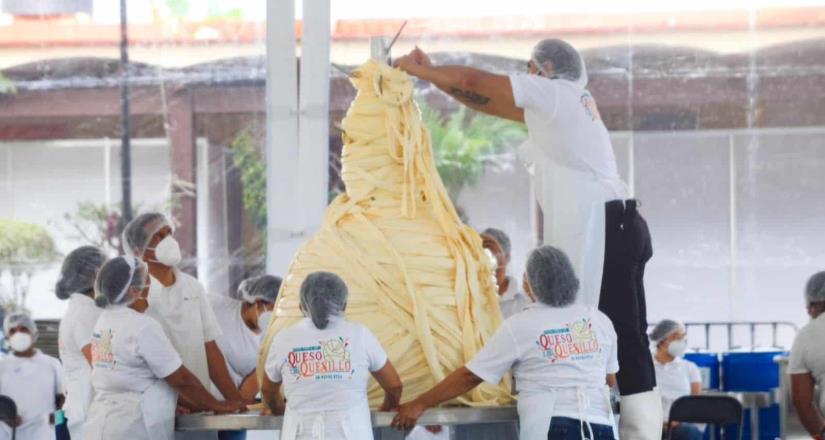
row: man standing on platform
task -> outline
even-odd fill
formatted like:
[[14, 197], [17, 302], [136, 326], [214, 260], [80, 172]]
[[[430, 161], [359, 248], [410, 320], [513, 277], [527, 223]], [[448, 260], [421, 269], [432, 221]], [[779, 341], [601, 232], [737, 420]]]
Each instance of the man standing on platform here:
[[617, 376], [621, 397], [620, 437], [638, 440], [659, 440], [661, 433], [662, 415], [648, 339], [643, 278], [645, 265], [652, 255], [649, 231], [619, 174], [608, 132], [602, 121], [595, 101], [587, 88], [587, 75], [583, 59], [571, 45], [561, 40], [547, 39], [536, 44], [528, 65], [528, 73], [500, 75], [465, 66], [433, 66], [427, 54], [418, 48], [396, 61], [396, 66], [413, 76], [431, 83], [460, 102], [477, 111], [527, 124], [529, 138], [519, 149], [519, 154], [531, 171], [536, 194], [544, 215], [543, 226], [544, 243], [558, 247], [568, 255], [581, 281], [580, 303], [599, 307], [612, 321], [618, 335], [618, 355], [620, 370]]

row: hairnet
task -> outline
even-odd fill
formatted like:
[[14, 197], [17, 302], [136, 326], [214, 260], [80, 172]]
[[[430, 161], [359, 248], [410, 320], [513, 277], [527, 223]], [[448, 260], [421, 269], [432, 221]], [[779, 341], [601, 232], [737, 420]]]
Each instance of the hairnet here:
[[125, 254], [142, 257], [153, 236], [164, 227], [168, 226], [174, 230], [173, 226], [164, 215], [158, 212], [152, 212], [139, 215], [127, 224], [122, 233], [122, 243]]
[[94, 284], [97, 272], [106, 260], [106, 256], [98, 248], [91, 246], [82, 246], [70, 252], [64, 260], [58, 281], [56, 282], [55, 289], [56, 296], [60, 299], [67, 299], [72, 293], [88, 293], [94, 289]]
[[486, 235], [492, 237], [498, 244], [502, 252], [506, 255], [510, 255], [511, 251], [511, 243], [509, 238], [507, 234], [500, 229], [492, 228], [486, 228], [482, 233], [482, 235]]
[[283, 280], [279, 277], [268, 275], [262, 275], [255, 277], [249, 278], [241, 282], [238, 288], [238, 295], [244, 302], [253, 303], [259, 300], [269, 303], [274, 303]]
[[568, 43], [559, 39], [546, 39], [537, 43], [534, 47], [531, 59], [546, 77], [564, 79], [575, 83], [583, 88], [587, 86], [588, 80], [585, 64], [583, 59], [576, 49]]
[[3, 322], [3, 329], [4, 333], [8, 339], [8, 337], [11, 329], [22, 326], [28, 329], [32, 336], [32, 340], [36, 340], [39, 332], [34, 321], [28, 313], [18, 311], [7, 314]]
[[314, 272], [305, 279], [300, 288], [300, 301], [305, 313], [309, 315], [317, 329], [324, 329], [328, 326], [330, 316], [343, 314], [347, 302], [348, 288], [344, 281], [338, 275], [328, 272]]
[[651, 342], [658, 344], [676, 332], [683, 330], [683, 325], [673, 320], [666, 319], [659, 321], [649, 334]]
[[527, 276], [530, 287], [534, 295], [540, 302], [555, 307], [563, 307], [571, 304], [575, 301], [579, 287], [579, 281], [567, 256], [560, 250], [551, 246], [542, 246], [532, 251], [528, 258], [527, 265]]
[[808, 303], [815, 302], [821, 302], [825, 301], [825, 271], [821, 271], [810, 277], [806, 284], [805, 293], [805, 298]]
[[146, 265], [142, 261], [131, 255], [125, 255], [113, 259], [106, 262], [100, 270], [97, 278], [95, 287], [97, 292], [96, 303], [99, 307], [104, 307], [110, 305], [117, 305], [126, 304], [131, 300], [127, 294], [130, 287], [143, 287], [147, 273]]

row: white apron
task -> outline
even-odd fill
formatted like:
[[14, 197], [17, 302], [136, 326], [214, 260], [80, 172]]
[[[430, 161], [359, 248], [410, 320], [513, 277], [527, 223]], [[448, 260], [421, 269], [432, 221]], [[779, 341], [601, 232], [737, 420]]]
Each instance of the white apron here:
[[349, 410], [312, 412], [308, 411], [304, 412], [287, 409], [284, 416], [280, 440], [373, 440], [371, 416], [368, 402], [365, 397], [360, 403], [356, 404]]
[[66, 400], [63, 409], [67, 419], [67, 425], [70, 435], [73, 440], [81, 440], [83, 425], [86, 419], [88, 410], [93, 400], [93, 391], [89, 374], [66, 382]]
[[543, 214], [543, 230], [544, 244], [554, 246], [564, 251], [569, 258], [580, 280], [580, 288], [577, 303], [587, 306], [598, 306], [604, 262], [606, 233], [605, 202], [619, 197], [613, 188], [617, 185], [624, 186], [623, 182], [607, 181], [590, 172], [581, 171], [561, 165], [546, 157], [528, 140], [519, 147], [519, 157], [524, 161], [532, 175], [535, 194]]
[[175, 409], [177, 398], [176, 393], [166, 384], [159, 380], [143, 393], [103, 393], [96, 395], [87, 415], [87, 419], [83, 429], [83, 440], [90, 440], [126, 439], [135, 440], [171, 440], [174, 436], [174, 425]]
[[[609, 414], [610, 424], [613, 430], [614, 438], [618, 439], [614, 415], [611, 409], [609, 388], [605, 385], [597, 387], [569, 387], [551, 388], [541, 393], [537, 393], [530, 396], [520, 396], [517, 406], [520, 428], [519, 440], [546, 440], [554, 413], [557, 394], [575, 392], [577, 396], [578, 408], [582, 425], [581, 438], [585, 439], [585, 432], [590, 429], [589, 423], [585, 421], [584, 415], [589, 406], [585, 394], [587, 390], [598, 389], [606, 401]], [[592, 431], [589, 438], [593, 438]]]

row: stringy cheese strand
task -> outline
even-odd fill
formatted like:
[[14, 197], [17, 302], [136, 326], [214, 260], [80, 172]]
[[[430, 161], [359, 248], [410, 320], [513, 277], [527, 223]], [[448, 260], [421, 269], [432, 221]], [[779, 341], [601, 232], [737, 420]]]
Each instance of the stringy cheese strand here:
[[[335, 272], [346, 281], [350, 289], [346, 318], [368, 326], [386, 349], [404, 384], [404, 401], [409, 401], [427, 390], [449, 373], [467, 363], [492, 335], [502, 320], [493, 273], [477, 233], [461, 223], [435, 167], [429, 134], [412, 99], [413, 83], [404, 72], [370, 60], [355, 72], [352, 81], [358, 92], [343, 122], [342, 177], [348, 190], [329, 205], [319, 232], [301, 248], [291, 264], [276, 303], [275, 316], [265, 336], [258, 366], [259, 383], [272, 339], [277, 332], [294, 324], [302, 315], [298, 308], [300, 285], [309, 273], [321, 270]], [[493, 405], [511, 402], [509, 379], [496, 386], [483, 384], [457, 401], [468, 405]], [[376, 383], [370, 383], [369, 395], [373, 407], [381, 403], [383, 395]]]

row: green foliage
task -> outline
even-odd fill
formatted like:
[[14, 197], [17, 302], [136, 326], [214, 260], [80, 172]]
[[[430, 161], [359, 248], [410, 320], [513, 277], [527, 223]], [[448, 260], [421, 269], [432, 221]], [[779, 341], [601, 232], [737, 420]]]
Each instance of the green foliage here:
[[10, 285], [2, 284], [0, 291], [0, 308], [7, 311], [18, 310], [25, 310], [26, 299], [31, 278], [34, 273], [43, 266], [55, 262], [60, 256], [53, 239], [46, 229], [39, 225], [24, 222], [11, 219], [0, 219], [0, 279], [5, 274], [9, 275]]
[[[120, 226], [122, 215], [120, 203], [112, 207], [103, 203], [97, 204], [93, 202], [79, 202], [75, 212], [63, 214], [63, 220], [71, 229], [72, 237], [110, 253], [118, 253], [120, 249]], [[132, 210], [133, 216], [140, 215], [140, 207], [136, 205]]]
[[59, 255], [53, 239], [46, 229], [39, 225], [10, 219], [0, 219], [0, 267], [7, 268], [22, 268], [51, 263], [58, 259]]
[[0, 71], [0, 94], [14, 94], [17, 90], [15, 85], [13, 81], [8, 78]]
[[[429, 106], [419, 103], [423, 121], [430, 130], [436, 167], [452, 199], [456, 200], [459, 192], [464, 186], [476, 183], [483, 173], [486, 166], [492, 158], [512, 148], [526, 137], [526, 127], [520, 124], [475, 112], [464, 107], [445, 117]], [[266, 170], [265, 160], [259, 146], [260, 138], [246, 131], [238, 135], [231, 144], [234, 166], [240, 171], [240, 178], [243, 185], [243, 201], [244, 209], [254, 225], [260, 230], [265, 230], [267, 218], [266, 189]], [[333, 190], [328, 197], [330, 202], [338, 193]]]
[[174, 17], [182, 18], [186, 16], [190, 9], [190, 4], [189, 0], [165, 0], [164, 2], [167, 7]]
[[260, 230], [265, 230], [267, 222], [266, 183], [266, 162], [252, 135], [246, 131], [237, 136], [231, 145], [233, 152], [233, 163], [240, 173], [240, 178], [243, 185], [243, 204], [246, 212], [255, 226]]
[[463, 187], [477, 183], [484, 171], [486, 162], [494, 156], [512, 148], [526, 137], [526, 126], [509, 121], [476, 112], [463, 107], [454, 113], [445, 116], [423, 103], [419, 103], [423, 121], [430, 131], [434, 157], [437, 169], [451, 197], [454, 201]]

